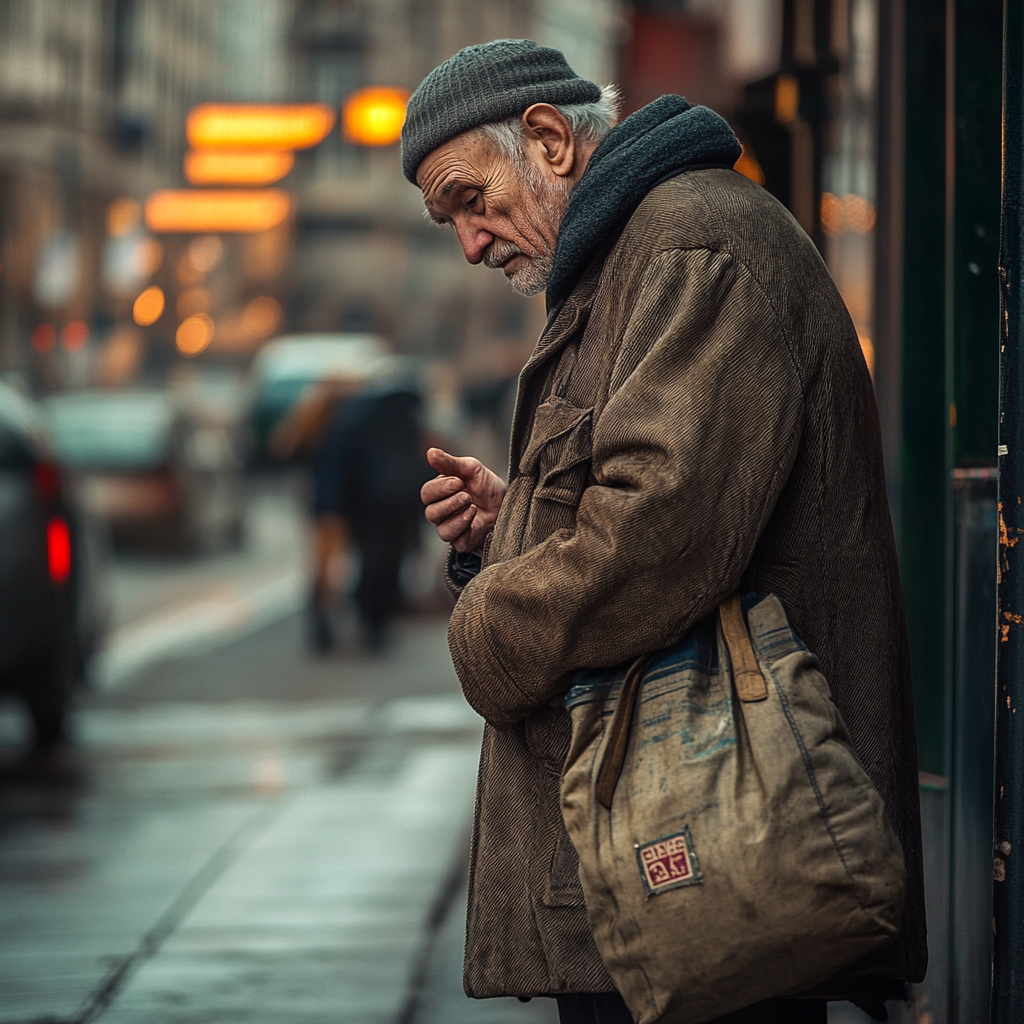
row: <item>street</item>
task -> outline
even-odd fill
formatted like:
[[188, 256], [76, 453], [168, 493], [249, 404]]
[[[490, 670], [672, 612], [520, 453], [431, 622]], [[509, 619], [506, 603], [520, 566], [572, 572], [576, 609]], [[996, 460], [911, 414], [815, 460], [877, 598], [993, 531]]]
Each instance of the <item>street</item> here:
[[338, 654], [314, 661], [303, 649], [300, 608], [304, 584], [301, 518], [290, 495], [269, 493], [251, 502], [246, 550], [178, 564], [136, 556], [119, 558], [113, 572], [114, 627], [96, 679], [77, 716], [75, 748], [48, 758], [29, 758], [21, 745], [22, 722], [11, 705], [0, 716], [0, 1019], [15, 1022], [292, 1022], [553, 1022], [557, 1016], [548, 1000], [470, 1002], [460, 990], [466, 849], [481, 723], [460, 696], [446, 653], [444, 617], [409, 618], [384, 656], [364, 655], [349, 634]]

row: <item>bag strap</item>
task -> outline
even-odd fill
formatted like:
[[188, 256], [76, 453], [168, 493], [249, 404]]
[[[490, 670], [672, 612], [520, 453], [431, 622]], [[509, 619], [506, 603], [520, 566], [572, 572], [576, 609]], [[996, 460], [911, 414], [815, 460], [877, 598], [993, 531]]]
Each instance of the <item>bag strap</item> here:
[[754, 654], [747, 629], [739, 595], [734, 594], [719, 606], [719, 616], [722, 632], [732, 665], [733, 680], [738, 697], [744, 703], [760, 702], [768, 698], [767, 686]]
[[[648, 657], [642, 656], [633, 662], [624, 679], [608, 731], [608, 735], [596, 781], [596, 796], [601, 805], [610, 809], [625, 759], [629, 741], [632, 721]], [[745, 703], [760, 702], [768, 698], [767, 685], [757, 663], [747, 630], [739, 595], [734, 594], [719, 606], [719, 617], [723, 637], [729, 654], [734, 684], [738, 698]]]
[[620, 691], [617, 705], [608, 728], [608, 737], [604, 750], [602, 761], [597, 775], [596, 794], [598, 801], [610, 810], [615, 790], [624, 764], [630, 734], [632, 719], [648, 657], [642, 656], [635, 660], [628, 670]]

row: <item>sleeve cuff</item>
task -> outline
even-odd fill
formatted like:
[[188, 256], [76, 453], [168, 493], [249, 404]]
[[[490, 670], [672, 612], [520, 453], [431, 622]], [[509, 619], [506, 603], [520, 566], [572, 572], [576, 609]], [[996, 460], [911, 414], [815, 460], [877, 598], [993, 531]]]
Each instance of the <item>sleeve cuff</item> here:
[[448, 576], [457, 587], [461, 588], [465, 586], [480, 573], [482, 566], [482, 561], [480, 556], [476, 554], [459, 552], [452, 549], [448, 566]]

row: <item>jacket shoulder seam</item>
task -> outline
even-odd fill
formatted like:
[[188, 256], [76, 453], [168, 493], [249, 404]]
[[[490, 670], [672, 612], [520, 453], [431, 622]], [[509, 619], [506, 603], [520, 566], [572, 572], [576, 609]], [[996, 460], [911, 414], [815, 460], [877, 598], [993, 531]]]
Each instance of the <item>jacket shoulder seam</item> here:
[[[798, 360], [791, 336], [774, 302], [762, 283], [747, 262], [728, 249], [704, 245], [695, 246], [674, 246], [658, 250], [650, 263], [655, 263], [660, 257], [675, 253], [706, 252], [712, 254], [726, 256], [737, 266], [743, 270], [771, 312], [772, 319], [779, 331], [786, 346], [787, 353], [800, 386], [801, 394], [806, 395], [806, 381]], [[644, 277], [648, 273], [645, 269]]]

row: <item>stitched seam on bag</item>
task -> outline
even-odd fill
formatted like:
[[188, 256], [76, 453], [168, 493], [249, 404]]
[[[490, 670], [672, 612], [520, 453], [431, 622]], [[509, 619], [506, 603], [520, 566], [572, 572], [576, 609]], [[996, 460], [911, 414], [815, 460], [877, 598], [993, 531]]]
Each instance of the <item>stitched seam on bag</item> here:
[[[852, 887], [856, 890], [857, 884], [835, 832], [811, 762], [805, 742], [793, 715], [786, 696], [773, 668], [767, 666], [777, 692], [782, 708], [798, 746], [805, 769], [813, 790], [830, 839]], [[870, 922], [885, 931], [884, 925], [855, 898], [856, 905]]]

